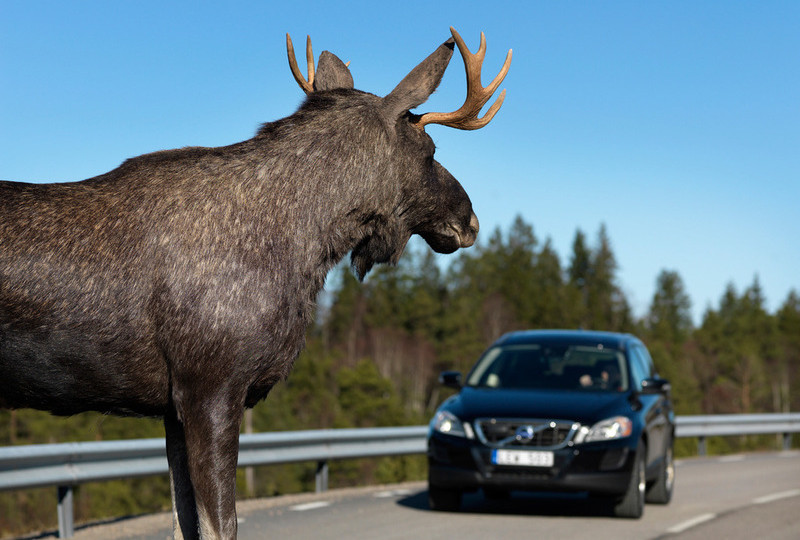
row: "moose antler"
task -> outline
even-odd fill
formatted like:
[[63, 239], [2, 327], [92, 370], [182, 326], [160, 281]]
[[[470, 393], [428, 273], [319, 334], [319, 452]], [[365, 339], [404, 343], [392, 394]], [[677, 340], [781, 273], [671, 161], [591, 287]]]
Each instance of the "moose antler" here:
[[478, 118], [481, 109], [492, 96], [507, 74], [512, 56], [512, 49], [508, 51], [505, 61], [499, 73], [487, 87], [482, 87], [481, 76], [481, 71], [486, 49], [486, 40], [482, 31], [479, 49], [474, 55], [470, 52], [464, 41], [455, 29], [451, 27], [451, 32], [461, 53], [465, 66], [467, 82], [467, 96], [465, 102], [458, 110], [448, 113], [434, 112], [426, 113], [416, 119], [415, 126], [422, 130], [426, 124], [439, 124], [465, 130], [472, 130], [482, 128], [490, 122], [502, 104], [505, 96], [505, 89], [501, 93], [482, 118]]
[[286, 35], [287, 53], [291, 71], [296, 81], [306, 94], [313, 92], [313, 85], [315, 73], [313, 51], [310, 36], [307, 36], [306, 50], [306, 54], [308, 70], [308, 80], [303, 76], [298, 66], [292, 41], [288, 32]]

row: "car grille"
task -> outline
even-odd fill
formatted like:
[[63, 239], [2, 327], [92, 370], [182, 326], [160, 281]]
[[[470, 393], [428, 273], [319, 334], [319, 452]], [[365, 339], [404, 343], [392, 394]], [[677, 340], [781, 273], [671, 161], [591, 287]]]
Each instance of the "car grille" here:
[[574, 422], [533, 419], [512, 419], [480, 418], [475, 420], [475, 427], [479, 438], [484, 444], [494, 447], [505, 447], [510, 446], [548, 448], [565, 446], [572, 438], [580, 425]]

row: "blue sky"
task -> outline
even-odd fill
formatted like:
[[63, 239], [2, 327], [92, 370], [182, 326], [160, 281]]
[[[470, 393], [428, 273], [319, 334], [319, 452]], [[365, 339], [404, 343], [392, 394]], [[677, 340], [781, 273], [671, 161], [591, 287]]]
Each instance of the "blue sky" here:
[[[288, 72], [284, 40], [289, 31], [298, 45], [310, 33], [317, 54], [327, 48], [350, 63], [357, 88], [383, 96], [457, 27], [473, 51], [483, 30], [489, 42], [483, 81], [495, 76], [509, 47], [514, 51], [505, 104], [489, 127], [470, 133], [433, 125], [427, 129], [437, 144], [437, 159], [459, 179], [472, 198], [485, 238], [498, 226], [505, 231], [518, 213], [533, 226], [540, 241], [550, 236], [565, 265], [577, 228], [594, 242], [601, 223], [606, 225], [619, 265], [619, 281], [638, 315], [643, 315], [654, 293], [656, 276], [663, 269], [678, 270], [693, 302], [696, 323], [709, 305], [715, 307], [729, 282], [740, 292], [758, 277], [771, 311], [777, 309], [792, 289], [800, 286], [800, 1], [551, 2], [292, 2], [80, 2], [0, 1], [0, 179], [24, 181], [73, 181], [107, 172], [128, 157], [165, 148], [225, 145], [251, 137], [260, 123], [290, 115], [304, 97]], [[462, 104], [465, 86], [461, 60], [455, 56], [439, 90], [419, 111], [451, 111]]]

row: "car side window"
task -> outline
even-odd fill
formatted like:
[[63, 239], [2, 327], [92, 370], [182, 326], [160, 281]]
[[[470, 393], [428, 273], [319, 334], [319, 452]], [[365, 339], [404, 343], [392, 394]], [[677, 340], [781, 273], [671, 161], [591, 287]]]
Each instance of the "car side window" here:
[[647, 378], [651, 377], [651, 365], [649, 361], [649, 356], [644, 356], [648, 353], [642, 351], [640, 346], [636, 345], [632, 345], [629, 350], [629, 353], [633, 384], [633, 388], [639, 391], [642, 387], [642, 381]]
[[646, 370], [647, 376], [648, 378], [656, 376], [655, 368], [654, 363], [647, 349], [640, 345], [635, 346], [639, 351], [642, 357]]

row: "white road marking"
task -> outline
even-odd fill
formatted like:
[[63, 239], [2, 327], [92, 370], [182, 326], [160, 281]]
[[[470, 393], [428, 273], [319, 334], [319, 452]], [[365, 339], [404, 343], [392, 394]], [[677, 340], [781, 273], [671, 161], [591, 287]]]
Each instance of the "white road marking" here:
[[[718, 514], [712, 513], [706, 513], [680, 523], [668, 529], [666, 533], [675, 534], [679, 534], [691, 528], [716, 518]], [[800, 489], [793, 489], [756, 498], [752, 500], [752, 504], [764, 504], [792, 497], [800, 496]]]
[[726, 456], [720, 457], [718, 461], [721, 463], [729, 463], [740, 462], [745, 460], [745, 456], [743, 455], [729, 455], [731, 456]]
[[787, 490], [789, 491], [780, 492], [764, 496], [752, 500], [753, 504], [763, 504], [772, 502], [786, 498], [794, 497], [800, 495], [800, 489]]
[[709, 513], [700, 515], [676, 525], [667, 530], [668, 533], [677, 534], [681, 533], [691, 528], [716, 518], [718, 516], [713, 513]]
[[289, 510], [296, 511], [304, 511], [316, 509], [325, 507], [330, 506], [331, 503], [327, 501], [316, 501], [318, 502], [313, 502], [302, 504], [296, 505], [289, 508]]

